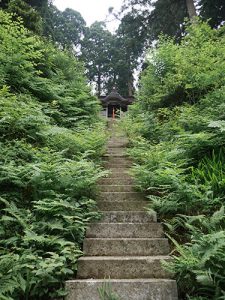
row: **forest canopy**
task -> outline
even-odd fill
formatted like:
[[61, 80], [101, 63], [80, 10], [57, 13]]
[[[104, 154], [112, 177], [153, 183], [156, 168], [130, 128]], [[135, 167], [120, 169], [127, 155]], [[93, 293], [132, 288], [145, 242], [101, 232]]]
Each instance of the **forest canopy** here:
[[51, 40], [63, 49], [69, 49], [78, 54], [80, 58], [85, 64], [87, 74], [89, 81], [96, 89], [98, 95], [109, 93], [113, 86], [117, 86], [119, 92], [124, 96], [130, 96], [134, 94], [135, 90], [135, 75], [138, 70], [145, 67], [145, 63], [143, 59], [146, 53], [146, 49], [156, 42], [162, 33], [171, 37], [175, 37], [178, 42], [185, 32], [185, 18], [191, 17], [198, 14], [203, 20], [207, 20], [212, 28], [216, 28], [225, 22], [225, 5], [223, 0], [159, 0], [155, 1], [149, 0], [124, 0], [122, 8], [120, 12], [114, 12], [113, 8], [109, 9], [114, 17], [121, 20], [117, 30], [113, 33], [108, 30], [103, 22], [97, 22], [88, 27], [80, 13], [69, 8], [62, 12], [54, 5], [54, 1], [2, 0], [0, 3], [0, 7], [21, 17], [26, 27], [38, 34], [46, 37]]

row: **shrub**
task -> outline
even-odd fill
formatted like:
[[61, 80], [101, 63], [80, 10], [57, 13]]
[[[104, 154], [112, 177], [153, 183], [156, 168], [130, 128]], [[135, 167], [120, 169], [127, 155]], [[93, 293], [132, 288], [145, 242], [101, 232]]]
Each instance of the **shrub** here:
[[137, 96], [139, 100], [131, 108], [129, 114], [122, 123], [127, 132], [130, 139], [130, 148], [129, 153], [134, 161], [133, 173], [137, 184], [141, 190], [145, 191], [149, 200], [149, 207], [156, 210], [160, 219], [166, 223], [166, 228], [174, 242], [176, 256], [168, 268], [174, 272], [179, 284], [180, 299], [224, 299], [224, 211], [217, 212], [224, 204], [224, 134], [225, 130], [224, 121], [224, 90], [225, 84], [223, 75], [225, 71], [224, 56], [224, 37], [221, 33], [223, 29], [213, 30], [205, 23], [200, 20], [188, 25], [184, 36], [179, 45], [167, 37], [162, 37], [155, 48], [149, 52], [147, 58], [148, 68], [143, 71]]
[[104, 174], [99, 165], [100, 156], [104, 153], [104, 146], [106, 138], [104, 130], [104, 124], [98, 116], [99, 105], [95, 97], [90, 94], [90, 90], [87, 86], [82, 66], [72, 54], [65, 51], [61, 51], [49, 43], [34, 35], [24, 28], [21, 20], [13, 21], [13, 16], [0, 10], [0, 127], [0, 207], [1, 211], [0, 220], [0, 299], [35, 299], [56, 299], [65, 296], [64, 281], [76, 274], [77, 260], [82, 254], [81, 247], [87, 225], [92, 220], [99, 217], [96, 208], [96, 181]]

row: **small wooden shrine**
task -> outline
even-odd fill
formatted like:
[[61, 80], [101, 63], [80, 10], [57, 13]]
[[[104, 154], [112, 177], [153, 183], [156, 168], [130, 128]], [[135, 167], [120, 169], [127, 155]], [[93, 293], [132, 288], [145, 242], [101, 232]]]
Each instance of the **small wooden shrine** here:
[[118, 118], [122, 116], [122, 114], [128, 111], [128, 106], [132, 104], [134, 102], [134, 98], [133, 96], [127, 97], [126, 98], [121, 96], [117, 91], [115, 87], [112, 90], [112, 92], [106, 96], [100, 96], [99, 98], [103, 107], [102, 114], [103, 115], [108, 118]]

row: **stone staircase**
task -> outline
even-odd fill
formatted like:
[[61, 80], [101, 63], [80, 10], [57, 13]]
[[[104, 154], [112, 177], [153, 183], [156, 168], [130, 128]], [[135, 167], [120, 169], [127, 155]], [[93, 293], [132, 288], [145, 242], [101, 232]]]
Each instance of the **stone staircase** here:
[[77, 279], [73, 280], [67, 281], [66, 286], [68, 293], [67, 300], [100, 300], [98, 292], [98, 288], [103, 286], [104, 282], [109, 282], [113, 291], [118, 295], [120, 300], [178, 300], [176, 282], [170, 279], [171, 275], [162, 268], [161, 261], [170, 259], [168, 241], [164, 236], [161, 224], [157, 223], [157, 219], [154, 213], [149, 214], [145, 210], [146, 202], [142, 194], [136, 192], [132, 179], [127, 172], [131, 163], [125, 153], [125, 148], [128, 142], [125, 136], [116, 136], [112, 128], [113, 134], [108, 143], [108, 151], [105, 157], [105, 165], [111, 172], [109, 177], [101, 179], [99, 183], [100, 195], [98, 201], [98, 206], [103, 215], [100, 222], [91, 224], [86, 233], [86, 238], [83, 245], [84, 255], [78, 261], [78, 266]]

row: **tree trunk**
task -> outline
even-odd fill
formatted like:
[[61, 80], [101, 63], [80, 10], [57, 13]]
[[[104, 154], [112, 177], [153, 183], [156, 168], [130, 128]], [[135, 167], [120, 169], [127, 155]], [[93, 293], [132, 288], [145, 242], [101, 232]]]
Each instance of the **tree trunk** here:
[[191, 19], [197, 16], [196, 8], [195, 7], [194, 0], [186, 0], [186, 3], [188, 12], [190, 19]]
[[102, 73], [98, 72], [97, 87], [97, 93], [100, 98], [101, 92], [101, 74]]
[[128, 81], [128, 95], [129, 97], [133, 96], [133, 79], [131, 76]]

